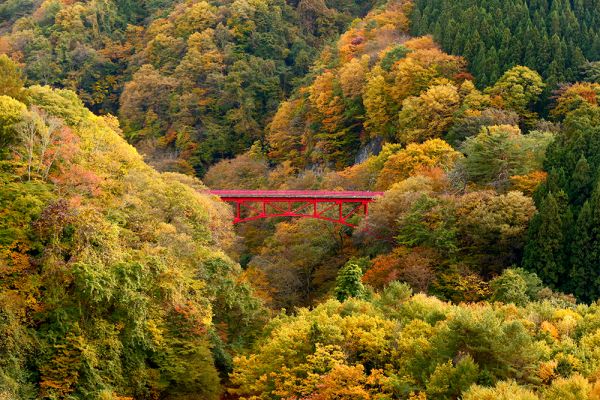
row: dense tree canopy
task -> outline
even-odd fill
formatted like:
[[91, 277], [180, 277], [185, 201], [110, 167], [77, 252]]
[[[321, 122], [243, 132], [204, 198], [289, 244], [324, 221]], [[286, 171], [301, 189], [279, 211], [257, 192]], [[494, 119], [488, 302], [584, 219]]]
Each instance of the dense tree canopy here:
[[[600, 91], [596, 0], [555, 1], [337, 0], [286, 0], [9, 1], [0, 4], [0, 400], [24, 399], [179, 400], [196, 399], [355, 400], [600, 399], [600, 309], [600, 228]], [[348, 210], [350, 227], [314, 218], [263, 218], [233, 226], [231, 208], [206, 192], [210, 189], [363, 190], [383, 192], [367, 205]], [[260, 216], [262, 210], [245, 205], [245, 211]], [[335, 202], [322, 215], [338, 213]]]
[[[302, 79], [322, 46], [345, 29], [354, 17], [363, 15], [374, 5], [372, 0], [359, 0], [350, 2], [307, 0], [294, 3], [276, 0], [218, 2], [165, 0], [131, 1], [100, 0], [89, 2], [69, 2], [50, 0], [41, 2], [9, 2], [1, 6], [0, 15], [5, 15], [10, 32], [0, 31], [0, 53], [6, 53], [24, 65], [25, 76], [32, 82], [74, 89], [94, 112], [120, 114], [125, 136], [146, 154], [150, 162], [162, 170], [190, 173], [205, 172], [205, 168], [219, 159], [240, 153], [263, 136], [262, 130], [279, 104]], [[0, 59], [0, 69], [5, 62]]]
[[3, 150], [0, 154], [0, 210], [0, 333], [0, 397], [10, 399], [57, 398], [154, 398], [165, 395], [192, 398], [219, 398], [219, 374], [228, 372], [231, 350], [250, 341], [261, 322], [261, 304], [253, 295], [249, 284], [240, 279], [240, 268], [223, 252], [233, 244], [234, 236], [228, 224], [229, 210], [201, 191], [205, 188], [197, 179], [172, 173], [159, 174], [144, 163], [135, 150], [122, 139], [114, 118], [93, 116], [72, 92], [37, 86], [25, 89], [32, 104], [28, 107], [12, 97], [0, 96]]
[[586, 62], [600, 60], [600, 5], [596, 0], [584, 1], [541, 0], [537, 1], [467, 0], [463, 1], [443, 0], [416, 0], [414, 10], [411, 15], [411, 32], [416, 35], [432, 34], [444, 49], [453, 54], [464, 56], [470, 62], [470, 69], [481, 86], [491, 85], [508, 69], [516, 65], [524, 65], [541, 73], [551, 85], [580, 80], [583, 66], [588, 71], [587, 76], [593, 77], [593, 67]]
[[[521, 306], [498, 304], [451, 305], [423, 295], [412, 295], [407, 285], [394, 283], [368, 301], [352, 299], [342, 303], [330, 300], [312, 309], [301, 309], [293, 316], [280, 315], [273, 320], [267, 336], [255, 346], [250, 354], [236, 358], [230, 391], [246, 398], [269, 399], [287, 398], [346, 399], [410, 399], [425, 398], [448, 399], [557, 399], [562, 398], [597, 399], [599, 388], [586, 366], [595, 365], [596, 352], [588, 353], [597, 342], [597, 306], [575, 308], [562, 300], [527, 301]], [[527, 298], [527, 286], [523, 285], [512, 293]], [[506, 271], [519, 277], [523, 271]], [[515, 278], [508, 275], [503, 278], [507, 283]], [[533, 293], [541, 293], [538, 287]]]

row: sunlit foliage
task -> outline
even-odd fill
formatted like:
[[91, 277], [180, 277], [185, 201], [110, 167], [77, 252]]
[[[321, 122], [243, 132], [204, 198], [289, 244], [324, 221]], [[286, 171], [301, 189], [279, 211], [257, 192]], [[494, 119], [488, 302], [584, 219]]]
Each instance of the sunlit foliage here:
[[154, 398], [167, 394], [181, 398], [217, 398], [220, 392], [219, 373], [225, 373], [230, 366], [230, 350], [250, 341], [261, 323], [261, 305], [246, 282], [240, 279], [240, 268], [224, 253], [233, 243], [229, 209], [202, 192], [204, 185], [196, 179], [172, 173], [161, 174], [148, 167], [134, 149], [123, 141], [115, 118], [93, 116], [71, 92], [36, 86], [27, 90], [32, 103], [29, 108], [11, 97], [2, 96], [3, 139], [8, 147], [1, 155], [0, 228], [0, 293], [2, 342], [0, 346], [0, 395], [9, 398]]

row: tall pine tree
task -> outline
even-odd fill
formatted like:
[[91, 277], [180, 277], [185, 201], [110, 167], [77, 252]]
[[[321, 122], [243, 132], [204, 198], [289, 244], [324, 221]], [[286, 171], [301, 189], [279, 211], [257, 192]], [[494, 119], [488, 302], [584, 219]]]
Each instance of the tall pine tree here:
[[589, 282], [594, 279], [597, 274], [594, 267], [590, 262], [592, 258], [591, 253], [593, 245], [592, 234], [592, 211], [590, 202], [586, 201], [580, 212], [575, 226], [573, 239], [571, 249], [571, 255], [570, 288], [570, 292], [580, 299], [587, 301], [598, 298], [598, 289], [588, 286]]
[[557, 289], [563, 289], [567, 281], [568, 275], [568, 254], [566, 244], [566, 236], [572, 221], [572, 216], [566, 202], [557, 199], [563, 199], [567, 196], [562, 192], [555, 196], [551, 191], [544, 200], [538, 214], [533, 219], [530, 226], [528, 242], [525, 248], [524, 263], [525, 268], [536, 273], [545, 283]]

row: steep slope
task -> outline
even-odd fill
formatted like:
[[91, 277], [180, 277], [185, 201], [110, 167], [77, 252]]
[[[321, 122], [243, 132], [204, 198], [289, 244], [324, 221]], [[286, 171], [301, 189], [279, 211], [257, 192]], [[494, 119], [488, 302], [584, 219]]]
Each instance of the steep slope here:
[[280, 106], [268, 128], [266, 146], [255, 145], [245, 154], [213, 166], [204, 178], [211, 187], [265, 189], [379, 190], [387, 193], [370, 207], [369, 219], [356, 232], [351, 245], [342, 229], [337, 237], [304, 221], [260, 222], [239, 228], [246, 240], [245, 261], [271, 303], [288, 309], [295, 304], [308, 305], [330, 295], [337, 270], [354, 257], [363, 258], [364, 282], [378, 289], [399, 278], [415, 288], [451, 301], [476, 301], [489, 297], [488, 281], [512, 265], [521, 265], [537, 273], [549, 287], [576, 295], [580, 301], [593, 301], [599, 294], [592, 266], [596, 263], [596, 240], [594, 204], [598, 201], [597, 172], [598, 83], [583, 82], [559, 87], [551, 104], [547, 121], [538, 114], [549, 85], [538, 73], [521, 65], [509, 69], [492, 85], [478, 90], [463, 58], [442, 52], [430, 36], [408, 37], [406, 15], [412, 10], [409, 2], [392, 1], [353, 24], [337, 43], [326, 48], [313, 67], [310, 81]]
[[29, 4], [7, 3], [0, 10], [11, 27], [10, 32], [0, 37], [0, 53], [6, 53], [23, 65], [30, 82], [74, 89], [94, 112], [120, 114], [126, 136], [130, 142], [137, 144], [150, 156], [149, 160], [160, 169], [190, 173], [201, 172], [216, 159], [232, 156], [244, 150], [262, 135], [262, 130], [279, 103], [307, 72], [319, 49], [346, 28], [353, 18], [364, 15], [376, 0], [339, 1], [335, 0], [303, 0], [298, 2], [279, 0], [238, 0], [234, 1], [162, 0], [128, 1], [100, 0], [85, 2], [47, 0]]
[[[444, 55], [428, 38], [409, 40], [407, 14], [411, 7], [411, 1], [391, 0], [383, 7], [374, 10], [363, 19], [355, 21], [336, 43], [326, 48], [313, 66], [310, 82], [297, 90], [291, 98], [280, 105], [267, 130], [269, 157], [276, 161], [291, 161], [295, 166], [304, 167], [313, 163], [341, 168], [352, 163], [359, 147], [371, 139], [389, 138], [397, 124], [397, 112], [402, 99], [411, 94], [418, 94], [423, 86], [411, 77], [412, 70], [391, 69], [398, 61], [407, 57], [412, 61], [429, 67], [438, 62], [443, 63], [446, 69], [439, 68], [438, 76], [451, 78], [462, 70], [463, 65], [460, 58]], [[400, 89], [392, 93], [396, 87]]]
[[516, 65], [524, 65], [539, 71], [553, 89], [559, 83], [576, 81], [591, 76], [587, 72], [595, 69], [586, 62], [600, 60], [600, 3], [596, 0], [580, 0], [572, 1], [554, 0], [528, 1], [430, 0], [416, 0], [414, 11], [411, 16], [411, 32], [416, 35], [432, 34], [438, 43], [449, 53], [463, 56], [469, 61], [470, 69], [481, 87], [494, 83], [508, 69]]
[[239, 268], [224, 252], [233, 241], [228, 207], [199, 192], [205, 186], [193, 178], [171, 173], [160, 174], [145, 164], [134, 148], [123, 140], [115, 118], [94, 116], [71, 91], [35, 86], [20, 91], [28, 106], [9, 96], [0, 96], [0, 138], [3, 144], [0, 156], [0, 322], [0, 397], [26, 399], [41, 398], [184, 398], [215, 399], [220, 391], [219, 372], [226, 372], [230, 361], [229, 350], [246, 342], [259, 321], [260, 305], [239, 275]]

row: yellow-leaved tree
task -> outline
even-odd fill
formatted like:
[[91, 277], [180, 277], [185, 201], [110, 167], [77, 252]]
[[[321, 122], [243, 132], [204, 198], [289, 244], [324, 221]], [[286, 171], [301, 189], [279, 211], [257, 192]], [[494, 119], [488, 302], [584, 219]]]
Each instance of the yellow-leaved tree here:
[[426, 169], [439, 168], [445, 171], [451, 170], [454, 166], [457, 160], [462, 159], [462, 154], [454, 149], [444, 141], [440, 139], [430, 139], [421, 144], [416, 143], [412, 143], [408, 145], [403, 149], [388, 158], [379, 174], [376, 185], [377, 190], [387, 190], [395, 183], [399, 182], [417, 173]]

